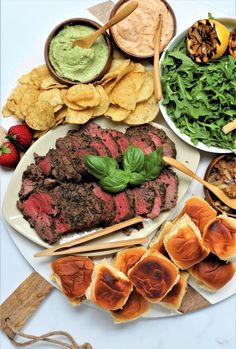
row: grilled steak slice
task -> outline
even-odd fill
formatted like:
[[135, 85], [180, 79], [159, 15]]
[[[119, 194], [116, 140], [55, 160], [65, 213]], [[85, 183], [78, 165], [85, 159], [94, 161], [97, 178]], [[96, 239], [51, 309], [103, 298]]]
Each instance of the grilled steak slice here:
[[137, 132], [136, 127], [132, 128], [128, 128], [126, 131], [126, 135], [130, 144], [132, 144], [142, 149], [142, 150], [144, 154], [148, 154], [152, 152], [156, 149], [155, 145], [152, 140], [148, 135], [144, 133], [140, 130], [140, 132]]
[[159, 215], [163, 209], [165, 204], [166, 188], [163, 184], [158, 183], [157, 180], [152, 180], [154, 181], [150, 181], [143, 184], [143, 186], [154, 189], [155, 195], [155, 196], [152, 208], [147, 214], [147, 217], [153, 219], [159, 216]]
[[42, 174], [40, 167], [34, 164], [30, 164], [27, 168], [23, 173], [22, 177], [22, 181], [21, 188], [19, 193], [19, 197], [22, 198], [26, 197], [27, 196], [36, 189], [40, 181], [40, 184], [44, 179], [45, 178]]
[[167, 168], [162, 171], [160, 175], [156, 180], [159, 184], [164, 184], [166, 188], [166, 195], [165, 204], [163, 208], [163, 210], [168, 210], [176, 206], [176, 204], [178, 196], [178, 178], [175, 172], [169, 168]]
[[41, 238], [49, 242], [53, 242], [57, 240], [57, 233], [54, 228], [54, 224], [53, 220], [55, 215], [59, 214], [59, 210], [56, 202], [52, 195], [49, 192], [37, 190], [25, 200], [17, 202], [17, 207], [22, 211], [23, 215], [27, 220], [30, 224], [31, 227], [35, 228], [36, 231]]
[[123, 191], [114, 195], [115, 207], [116, 216], [115, 217], [112, 222], [112, 224], [115, 224], [120, 222], [131, 218], [135, 216], [134, 201], [132, 190], [127, 190]]
[[[138, 136], [145, 135], [148, 139], [152, 141], [154, 145], [154, 149], [155, 149], [161, 146], [163, 147], [163, 154], [166, 156], [176, 157], [176, 151], [175, 144], [173, 143], [162, 129], [158, 129], [151, 125], [147, 124], [143, 125], [142, 125], [128, 128], [125, 133], [128, 135], [136, 136], [135, 138], [136, 140]], [[135, 145], [139, 146], [137, 140]]]
[[102, 141], [102, 142], [108, 150], [110, 154], [110, 156], [118, 160], [120, 155], [118, 145], [110, 133], [108, 129], [104, 129], [102, 128], [98, 125], [92, 122], [91, 122], [86, 125], [81, 127], [80, 132], [81, 135], [86, 136], [92, 137], [96, 137]]
[[141, 215], [147, 215], [151, 212], [153, 207], [156, 194], [154, 189], [151, 188], [153, 187], [148, 187], [147, 185], [143, 185], [140, 187], [134, 188], [132, 191], [134, 198], [135, 210], [136, 214]]
[[113, 129], [108, 129], [108, 131], [112, 136], [114, 140], [115, 140], [118, 145], [120, 154], [122, 155], [125, 151], [129, 144], [129, 142], [125, 134], [117, 130]]
[[105, 226], [110, 225], [110, 224], [115, 217], [115, 203], [113, 195], [110, 194], [106, 192], [98, 185], [94, 182], [92, 184], [92, 189], [94, 194], [100, 199], [104, 202], [104, 224]]
[[85, 183], [81, 184], [73, 183], [64, 183], [48, 191], [44, 190], [37, 190], [24, 200], [22, 201], [18, 201], [17, 206], [22, 212], [24, 216], [35, 229], [39, 236], [50, 243], [54, 243], [61, 235], [76, 231], [80, 231], [86, 229], [97, 226], [107, 218], [104, 201], [93, 193], [93, 183]]

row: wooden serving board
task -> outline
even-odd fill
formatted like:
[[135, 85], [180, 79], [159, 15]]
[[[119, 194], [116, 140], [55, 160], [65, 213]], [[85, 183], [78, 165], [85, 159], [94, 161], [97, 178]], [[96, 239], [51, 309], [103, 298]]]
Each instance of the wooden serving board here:
[[[36, 310], [38, 307], [53, 289], [53, 286], [49, 283], [36, 272], [34, 271], [27, 279], [22, 282], [18, 287], [5, 301], [0, 307], [0, 319], [1, 321], [0, 328], [8, 337], [13, 338], [14, 334], [9, 328], [6, 321], [8, 319], [10, 320], [12, 325], [19, 331], [23, 327], [25, 323]], [[196, 291], [190, 286], [188, 286], [186, 294], [179, 310], [182, 313], [186, 313], [203, 308], [211, 304]]]

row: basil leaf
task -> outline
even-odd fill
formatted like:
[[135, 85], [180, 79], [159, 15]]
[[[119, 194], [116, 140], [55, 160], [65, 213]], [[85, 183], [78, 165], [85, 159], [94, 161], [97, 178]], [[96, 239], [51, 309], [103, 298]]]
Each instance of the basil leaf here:
[[112, 158], [108, 157], [99, 156], [93, 155], [85, 155], [83, 159], [87, 169], [90, 174], [99, 179], [101, 179], [111, 174], [118, 168], [118, 164], [116, 160]]
[[163, 155], [163, 151], [162, 147], [160, 147], [151, 153], [144, 156], [144, 165], [145, 181], [149, 181], [157, 178], [160, 174], [164, 166], [164, 162], [162, 157]]
[[135, 185], [139, 185], [145, 182], [145, 173], [143, 172], [138, 173], [136, 172], [132, 172], [130, 175], [129, 182], [130, 184]]
[[133, 145], [129, 145], [131, 146], [128, 146], [124, 153], [123, 166], [125, 170], [130, 170], [130, 172], [139, 172], [143, 169], [144, 163], [144, 155], [141, 149], [140, 148]]
[[129, 180], [129, 175], [125, 171], [118, 169], [116, 171], [100, 180], [100, 184], [104, 190], [109, 192], [114, 193], [119, 192], [125, 189]]

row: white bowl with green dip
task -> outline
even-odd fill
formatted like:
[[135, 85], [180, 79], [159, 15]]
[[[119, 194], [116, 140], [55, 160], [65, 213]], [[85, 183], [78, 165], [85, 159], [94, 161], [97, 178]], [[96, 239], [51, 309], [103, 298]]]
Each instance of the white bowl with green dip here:
[[73, 18], [62, 22], [53, 29], [48, 38], [45, 45], [44, 55], [46, 64], [50, 72], [57, 81], [64, 84], [71, 85], [79, 83], [90, 83], [101, 79], [102, 77], [110, 68], [112, 60], [112, 45], [109, 35], [106, 33], [97, 38], [91, 48], [87, 49], [77, 46], [73, 47], [73, 42], [80, 37], [85, 37], [101, 27], [99, 24], [89, 19], [83, 18]]

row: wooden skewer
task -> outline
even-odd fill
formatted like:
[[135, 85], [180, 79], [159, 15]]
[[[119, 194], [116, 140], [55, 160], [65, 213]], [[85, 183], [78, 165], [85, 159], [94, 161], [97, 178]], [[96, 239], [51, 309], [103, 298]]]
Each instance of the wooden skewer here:
[[80, 237], [71, 241], [44, 250], [35, 254], [34, 256], [36, 257], [43, 256], [47, 256], [49, 252], [50, 253], [63, 249], [84, 243], [112, 233], [116, 231], [120, 230], [126, 227], [139, 223], [143, 221], [143, 219], [141, 216], [137, 216], [128, 220], [114, 225], [87, 235], [85, 236]]
[[154, 38], [154, 57], [153, 72], [154, 92], [156, 97], [158, 101], [160, 101], [162, 97], [162, 90], [160, 74], [159, 57], [160, 59], [160, 44], [161, 36], [163, 21], [162, 15], [160, 13], [159, 18], [159, 22], [158, 27], [155, 33]]
[[225, 125], [222, 129], [225, 134], [227, 134], [234, 130], [235, 128], [236, 130], [236, 119], [231, 122]]
[[[60, 251], [51, 251], [53, 252], [48, 251], [43, 254], [43, 256], [48, 256], [67, 255], [76, 254], [80, 253], [84, 253], [94, 251], [98, 251], [112, 249], [124, 247], [131, 246], [138, 244], [142, 244], [147, 242], [148, 238], [146, 237], [144, 238], [137, 238], [133, 239], [116, 241], [112, 242], [104, 243], [100, 243], [75, 247]], [[37, 254], [37, 256], [42, 256], [42, 254]]]

